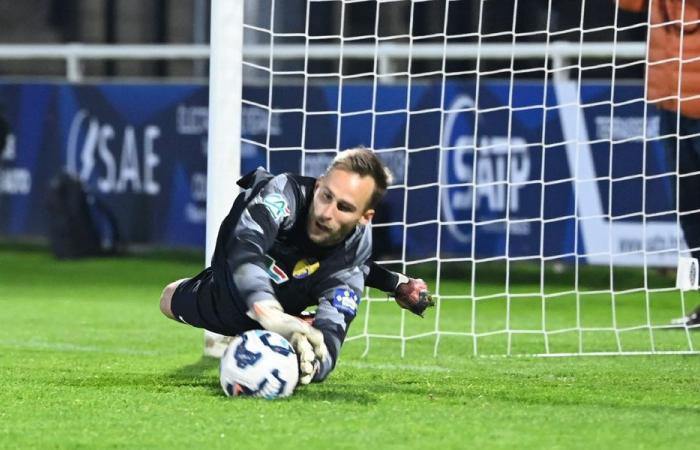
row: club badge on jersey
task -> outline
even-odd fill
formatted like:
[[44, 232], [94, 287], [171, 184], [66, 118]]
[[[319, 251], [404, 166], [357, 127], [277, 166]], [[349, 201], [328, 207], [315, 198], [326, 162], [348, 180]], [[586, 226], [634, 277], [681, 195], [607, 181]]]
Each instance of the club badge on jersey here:
[[353, 290], [339, 288], [335, 290], [333, 295], [332, 304], [338, 311], [347, 316], [351, 317], [355, 317], [360, 300], [360, 298]]
[[295, 265], [293, 271], [293, 277], [296, 279], [302, 279], [307, 277], [311, 275], [318, 270], [320, 266], [320, 262], [314, 259], [300, 259]]

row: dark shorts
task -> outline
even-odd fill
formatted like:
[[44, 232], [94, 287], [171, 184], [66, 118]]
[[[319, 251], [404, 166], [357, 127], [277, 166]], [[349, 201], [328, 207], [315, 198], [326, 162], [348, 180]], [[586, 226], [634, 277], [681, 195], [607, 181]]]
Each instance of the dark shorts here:
[[176, 289], [171, 302], [171, 310], [176, 320], [195, 327], [202, 328], [224, 335], [235, 335], [254, 327], [255, 323], [245, 314], [225, 292], [220, 292], [214, 278], [214, 274], [212, 268], [207, 268], [194, 277], [180, 283]]

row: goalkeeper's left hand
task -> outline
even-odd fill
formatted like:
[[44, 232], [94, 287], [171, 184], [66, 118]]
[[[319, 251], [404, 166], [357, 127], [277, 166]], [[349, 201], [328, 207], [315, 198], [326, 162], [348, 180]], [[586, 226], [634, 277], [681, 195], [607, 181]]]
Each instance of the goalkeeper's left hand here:
[[305, 335], [295, 332], [292, 336], [290, 341], [297, 355], [299, 368], [299, 384], [304, 385], [309, 384], [318, 370], [320, 362], [316, 357], [312, 346]]
[[423, 279], [416, 279], [410, 278], [403, 274], [397, 273], [399, 280], [394, 292], [395, 301], [403, 308], [408, 310], [417, 315], [423, 317], [424, 311], [429, 307], [434, 306], [434, 302], [426, 284]]
[[326, 356], [328, 352], [324, 342], [323, 334], [318, 330], [305, 321], [298, 317], [292, 316], [284, 312], [282, 306], [277, 300], [270, 299], [256, 302], [248, 312], [248, 316], [259, 322], [264, 329], [278, 333], [286, 339], [291, 342], [294, 334], [299, 334], [305, 336], [306, 342], [310, 344], [313, 349], [314, 356], [322, 361]]

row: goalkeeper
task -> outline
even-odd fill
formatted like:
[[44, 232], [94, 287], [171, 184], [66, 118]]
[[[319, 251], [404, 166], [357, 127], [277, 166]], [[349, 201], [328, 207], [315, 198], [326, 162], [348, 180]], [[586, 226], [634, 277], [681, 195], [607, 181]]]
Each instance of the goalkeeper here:
[[[384, 269], [369, 261], [372, 246], [370, 223], [376, 207], [391, 181], [390, 173], [372, 151], [359, 147], [338, 153], [324, 175], [317, 179], [289, 174], [273, 176], [261, 168], [243, 177], [238, 183], [245, 190], [236, 199], [231, 210], [220, 226], [211, 266], [193, 278], [175, 281], [164, 288], [160, 303], [161, 312], [169, 318], [227, 336], [237, 335], [247, 330], [262, 328], [279, 333], [291, 342], [298, 354], [301, 384], [324, 380], [334, 368], [349, 326], [355, 316], [365, 284], [394, 294], [399, 305], [421, 315], [432, 302], [425, 283]], [[319, 305], [312, 324], [298, 317], [308, 306]]]

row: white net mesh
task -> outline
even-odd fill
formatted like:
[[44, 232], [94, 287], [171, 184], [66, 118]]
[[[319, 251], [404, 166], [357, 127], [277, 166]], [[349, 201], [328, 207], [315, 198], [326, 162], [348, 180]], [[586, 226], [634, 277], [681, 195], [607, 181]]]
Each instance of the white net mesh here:
[[659, 135], [659, 111], [645, 102], [647, 15], [618, 12], [614, 1], [547, 2], [517, 1], [323, 1], [259, 0], [245, 3], [244, 36], [242, 139], [243, 172], [262, 164], [275, 173], [288, 171], [319, 175], [337, 150], [363, 144], [377, 151], [394, 173], [396, 179], [374, 221], [376, 259], [393, 268], [428, 280], [438, 304], [421, 320], [398, 308], [382, 294], [369, 291], [348, 338], [366, 346], [395, 345], [402, 355], [412, 349], [439, 354], [622, 354], [695, 352], [694, 336], [688, 328], [670, 329], [671, 319], [688, 314], [697, 299], [676, 289], [674, 269], [680, 256], [687, 256], [675, 206], [677, 169], [667, 158], [663, 142], [678, 135]]

